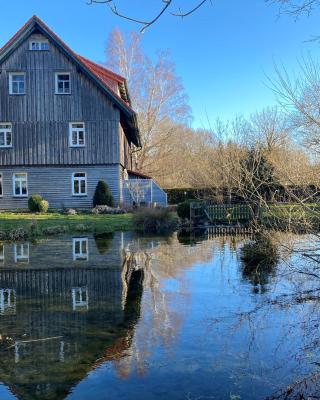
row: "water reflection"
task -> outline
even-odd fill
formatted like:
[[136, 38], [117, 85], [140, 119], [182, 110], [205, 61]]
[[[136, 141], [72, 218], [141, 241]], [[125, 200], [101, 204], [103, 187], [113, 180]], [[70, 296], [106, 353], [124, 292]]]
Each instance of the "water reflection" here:
[[73, 238], [73, 259], [74, 261], [79, 260], [88, 261], [89, 257], [88, 242], [88, 238]]
[[17, 263], [28, 263], [29, 261], [29, 243], [23, 243], [21, 244], [14, 244], [14, 262]]
[[[144, 275], [139, 266], [127, 255], [123, 245], [127, 241], [119, 234], [116, 241], [112, 242], [108, 258], [102, 257], [93, 237], [84, 237], [64, 238], [33, 243], [6, 243], [2, 246], [4, 263], [0, 271], [0, 315], [1, 338], [0, 357], [1, 379], [19, 399], [64, 399], [72, 386], [85, 377], [90, 370], [96, 367], [113, 353], [115, 344], [121, 342], [123, 352], [130, 344], [131, 332], [139, 317]], [[91, 255], [89, 264], [89, 250]]]
[[96, 244], [96, 246], [100, 254], [102, 255], [106, 254], [109, 250], [112, 244], [113, 239], [114, 237], [114, 233], [101, 233], [103, 234], [98, 234], [94, 235], [94, 239]]
[[0, 266], [0, 379], [8, 389], [6, 393], [0, 389], [0, 397], [11, 392], [17, 399], [114, 399], [189, 399], [210, 398], [228, 400], [235, 398], [250, 400], [265, 398], [293, 381], [303, 372], [311, 370], [309, 363], [316, 360], [316, 353], [302, 357], [301, 349], [311, 343], [302, 343], [302, 331], [305, 332], [309, 314], [316, 320], [316, 310], [310, 311], [299, 301], [293, 310], [283, 306], [277, 297], [288, 293], [298, 281], [301, 288], [304, 280], [291, 282], [284, 273], [284, 265], [280, 263], [277, 267], [257, 275], [240, 262], [240, 249], [249, 238], [242, 236], [226, 236], [203, 235], [201, 240], [194, 238], [188, 241], [175, 235], [169, 238], [134, 237], [129, 233], [117, 233], [110, 235], [63, 237], [31, 243], [1, 243], [0, 250], [3, 260]]
[[278, 251], [279, 244], [271, 240], [269, 236], [265, 236], [262, 234], [258, 234], [254, 236], [247, 242], [243, 244], [240, 250], [242, 265], [242, 277], [252, 283], [253, 287], [253, 293], [263, 293], [268, 290], [270, 280], [276, 276], [276, 268], [279, 261], [279, 249]]

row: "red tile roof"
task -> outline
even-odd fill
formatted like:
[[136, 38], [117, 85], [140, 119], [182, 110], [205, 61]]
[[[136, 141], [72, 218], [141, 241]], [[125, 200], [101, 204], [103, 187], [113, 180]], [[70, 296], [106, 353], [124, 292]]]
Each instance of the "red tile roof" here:
[[[127, 80], [123, 77], [90, 60], [82, 56], [77, 55], [78, 59], [99, 79], [102, 83], [110, 88], [115, 94], [119, 95], [121, 92], [119, 85], [125, 86]], [[129, 103], [127, 98], [122, 98], [128, 105]]]

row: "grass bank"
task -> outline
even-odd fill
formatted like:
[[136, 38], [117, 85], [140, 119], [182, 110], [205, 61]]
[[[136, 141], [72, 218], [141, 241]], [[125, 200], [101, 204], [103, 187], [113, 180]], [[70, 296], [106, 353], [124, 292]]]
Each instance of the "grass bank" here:
[[56, 213], [41, 214], [23, 213], [11, 213], [0, 213], [0, 236], [11, 239], [23, 237], [36, 236], [46, 236], [52, 234], [64, 233], [85, 232], [99, 233], [106, 232], [137, 230], [137, 228], [134, 224], [132, 214], [111, 215], [107, 214], [96, 215], [86, 214], [67, 215]]

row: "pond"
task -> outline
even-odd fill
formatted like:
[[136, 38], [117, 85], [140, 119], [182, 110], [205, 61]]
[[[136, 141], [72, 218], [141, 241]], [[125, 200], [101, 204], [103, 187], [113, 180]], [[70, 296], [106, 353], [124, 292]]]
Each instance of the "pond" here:
[[[313, 286], [315, 278], [297, 271], [308, 266], [300, 254], [282, 251], [279, 263], [262, 274], [248, 272], [240, 260], [240, 248], [249, 238], [240, 236], [226, 237], [207, 236], [201, 240], [191, 240], [174, 235], [168, 238], [148, 238], [120, 232], [107, 235], [52, 238], [35, 242], [0, 243], [0, 399], [155, 399], [178, 399], [195, 400], [206, 399], [247, 400], [273, 398], [309, 398], [296, 396], [302, 391], [306, 395], [317, 389], [318, 367], [320, 363], [318, 348], [320, 341], [318, 329], [319, 313], [316, 299], [305, 294], [314, 293]], [[287, 237], [284, 242], [289, 243], [309, 243], [306, 237]]]

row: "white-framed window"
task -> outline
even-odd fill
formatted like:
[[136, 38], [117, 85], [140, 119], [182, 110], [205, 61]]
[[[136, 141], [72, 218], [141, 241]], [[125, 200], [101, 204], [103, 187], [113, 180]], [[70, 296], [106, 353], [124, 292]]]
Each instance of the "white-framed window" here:
[[0, 148], [5, 148], [12, 147], [12, 124], [10, 123], [0, 123]]
[[73, 260], [76, 261], [78, 260], [87, 261], [89, 257], [88, 244], [88, 238], [73, 238]]
[[0, 289], [0, 313], [1, 315], [8, 314], [15, 314], [16, 310], [16, 291], [13, 289], [5, 288], [7, 289]]
[[21, 95], [25, 94], [25, 80], [26, 76], [24, 72], [12, 72], [10, 73], [9, 74], [9, 93], [12, 95]]
[[70, 73], [66, 72], [58, 72], [60, 73], [55, 73], [55, 93], [58, 94], [71, 94], [71, 77]]
[[0, 173], [0, 197], [3, 197], [3, 175], [4, 174]]
[[24, 243], [22, 244], [14, 244], [14, 259], [15, 263], [24, 263], [22, 262], [28, 263], [29, 261], [29, 243]]
[[48, 51], [49, 49], [49, 44], [48, 40], [30, 40], [29, 45], [29, 50], [34, 51]]
[[87, 194], [87, 174], [82, 172], [72, 173], [72, 194], [75, 196], [86, 196]]
[[82, 310], [88, 310], [89, 306], [88, 291], [87, 287], [74, 287], [76, 288], [72, 288], [72, 305], [73, 311]]
[[27, 173], [14, 173], [13, 176], [13, 195], [16, 197], [26, 197], [28, 194], [27, 175]]
[[85, 145], [85, 123], [81, 122], [71, 122], [69, 125], [69, 143], [70, 147], [84, 147]]

